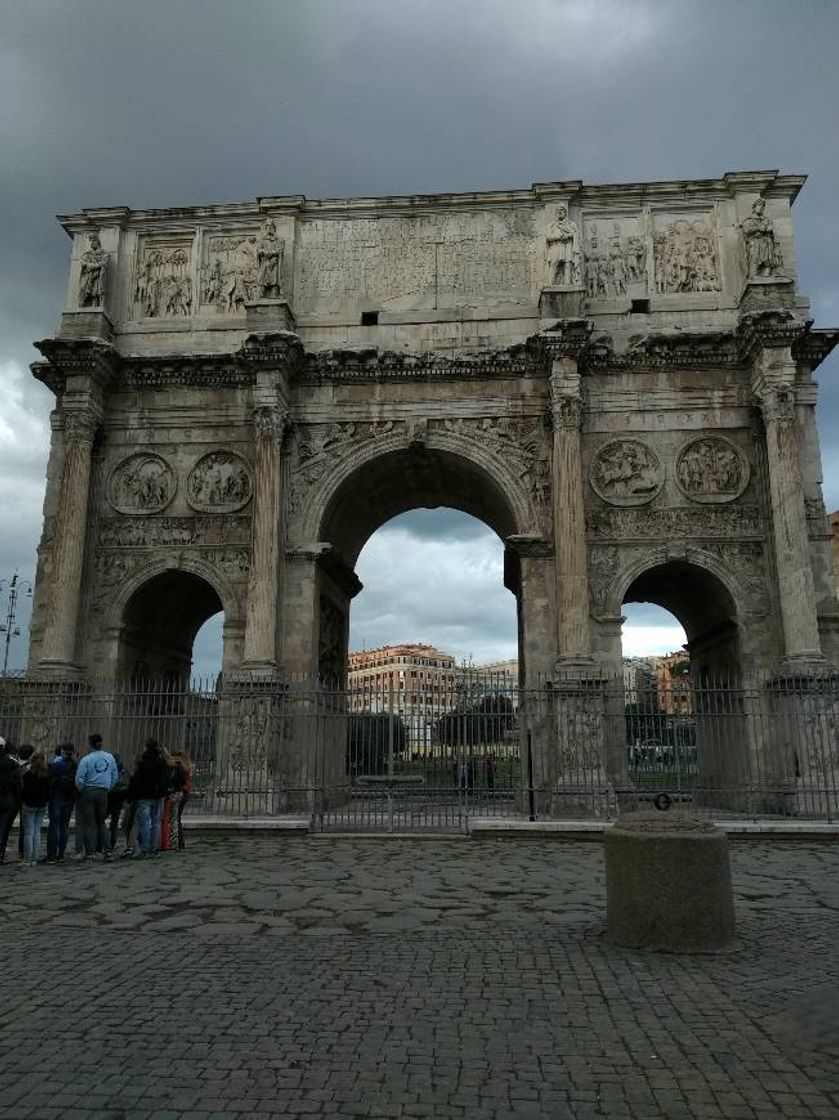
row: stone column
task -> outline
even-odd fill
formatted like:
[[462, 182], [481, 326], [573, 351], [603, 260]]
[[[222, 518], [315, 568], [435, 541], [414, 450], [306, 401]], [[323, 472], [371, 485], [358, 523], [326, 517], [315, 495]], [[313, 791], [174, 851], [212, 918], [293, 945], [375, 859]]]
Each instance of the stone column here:
[[81, 589], [91, 470], [91, 455], [98, 418], [90, 408], [64, 411], [64, 463], [52, 554], [50, 606], [43, 644], [42, 665], [74, 667], [77, 623]]
[[287, 331], [267, 331], [250, 334], [236, 356], [238, 363], [253, 373], [253, 420], [255, 432], [255, 448], [251, 567], [249, 576], [243, 652], [243, 668], [253, 677], [271, 677], [276, 676], [278, 663], [278, 610], [284, 542], [282, 521], [283, 505], [281, 462], [282, 441], [291, 419], [290, 400], [290, 378], [303, 353], [298, 335]]
[[288, 421], [287, 413], [276, 406], [258, 404], [253, 413], [256, 442], [251, 566], [249, 575], [244, 644], [244, 667], [253, 670], [274, 670], [277, 662], [277, 611], [281, 556], [281, 512], [282, 504], [280, 458], [283, 437]]
[[545, 332], [546, 347], [551, 360], [550, 399], [553, 430], [552, 467], [553, 530], [555, 544], [557, 651], [559, 661], [570, 666], [591, 661], [588, 582], [580, 433], [582, 410], [578, 364], [592, 328], [586, 320], [567, 320], [560, 323], [557, 332]]
[[742, 327], [749, 342], [753, 361], [752, 388], [764, 421], [772, 527], [774, 541], [785, 660], [794, 663], [822, 660], [809, 542], [804, 490], [799, 459], [799, 436], [796, 418], [796, 364], [792, 354], [792, 344], [806, 329], [806, 325], [789, 312], [766, 312], [746, 317]]

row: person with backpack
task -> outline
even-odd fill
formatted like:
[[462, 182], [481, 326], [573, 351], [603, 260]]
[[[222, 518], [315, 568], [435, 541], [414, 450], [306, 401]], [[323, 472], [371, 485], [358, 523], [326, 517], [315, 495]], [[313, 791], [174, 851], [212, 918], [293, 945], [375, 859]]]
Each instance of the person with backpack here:
[[20, 768], [13, 754], [13, 745], [0, 738], [0, 864], [4, 863], [7, 844], [13, 821], [17, 813], [20, 802], [21, 786]]
[[84, 835], [85, 858], [89, 860], [100, 850], [104, 859], [108, 859], [110, 854], [110, 836], [106, 822], [108, 794], [118, 780], [117, 766], [112, 754], [102, 749], [102, 736], [96, 732], [89, 736], [89, 752], [83, 757], [76, 770], [75, 783], [79, 796], [77, 814], [80, 814]]
[[50, 777], [44, 754], [39, 751], [31, 755], [31, 761], [22, 777], [21, 810], [21, 825], [24, 839], [23, 848], [23, 855], [19, 865], [21, 869], [36, 864], [41, 838], [41, 830], [50, 792]]
[[49, 818], [47, 838], [47, 863], [63, 862], [68, 839], [70, 822], [72, 816], [76, 798], [75, 778], [77, 765], [74, 757], [75, 749], [73, 742], [60, 743], [58, 756], [54, 758], [49, 770], [50, 780], [50, 787], [48, 809]]

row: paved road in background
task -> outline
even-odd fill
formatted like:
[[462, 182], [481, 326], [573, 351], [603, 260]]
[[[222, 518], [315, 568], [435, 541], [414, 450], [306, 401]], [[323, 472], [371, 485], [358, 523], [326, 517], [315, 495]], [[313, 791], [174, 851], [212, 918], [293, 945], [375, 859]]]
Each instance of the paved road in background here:
[[839, 1118], [839, 843], [734, 844], [732, 851], [738, 925], [736, 950], [716, 956], [682, 957], [615, 950], [606, 944], [602, 845], [550, 840], [363, 840], [243, 833], [191, 841], [187, 851], [153, 860], [0, 869], [0, 919], [4, 947], [0, 989], [0, 1119], [17, 1120], [262, 1120], [268, 1117], [546, 1118], [633, 1118], [637, 1120]]

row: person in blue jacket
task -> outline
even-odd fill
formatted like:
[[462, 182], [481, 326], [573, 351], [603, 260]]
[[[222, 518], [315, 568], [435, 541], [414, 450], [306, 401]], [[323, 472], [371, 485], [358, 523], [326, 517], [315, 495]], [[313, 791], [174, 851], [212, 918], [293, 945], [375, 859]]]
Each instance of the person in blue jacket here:
[[80, 824], [83, 830], [85, 858], [90, 860], [100, 850], [104, 859], [110, 858], [110, 837], [106, 819], [109, 793], [118, 781], [118, 768], [113, 755], [103, 749], [101, 734], [95, 733], [89, 736], [89, 752], [81, 759], [76, 770], [75, 783], [79, 795], [77, 803], [77, 828]]
[[74, 755], [75, 751], [73, 742], [64, 742], [57, 748], [58, 752], [50, 767], [49, 821], [47, 839], [47, 863], [63, 862], [66, 849], [70, 823], [76, 798], [75, 778], [77, 766]]

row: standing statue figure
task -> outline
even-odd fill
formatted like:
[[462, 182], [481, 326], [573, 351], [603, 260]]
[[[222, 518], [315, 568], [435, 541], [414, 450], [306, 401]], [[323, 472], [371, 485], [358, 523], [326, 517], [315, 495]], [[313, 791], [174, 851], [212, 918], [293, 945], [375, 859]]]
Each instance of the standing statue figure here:
[[80, 308], [103, 306], [108, 255], [102, 248], [98, 233], [94, 232], [89, 235], [89, 246], [81, 258], [81, 266], [79, 284], [79, 304]]
[[567, 208], [561, 205], [556, 210], [557, 220], [550, 225], [546, 231], [546, 246], [545, 257], [548, 268], [549, 284], [554, 285], [575, 285], [580, 283], [580, 256], [578, 246], [578, 231], [576, 223], [569, 220]]
[[742, 221], [741, 226], [746, 246], [748, 265], [749, 278], [774, 276], [783, 265], [782, 256], [775, 240], [774, 226], [771, 220], [765, 216], [765, 199], [759, 198], [753, 203], [751, 215]]
[[276, 228], [273, 219], [269, 218], [266, 223], [264, 231], [257, 244], [257, 298], [266, 299], [282, 298], [281, 276], [284, 242], [276, 237]]

